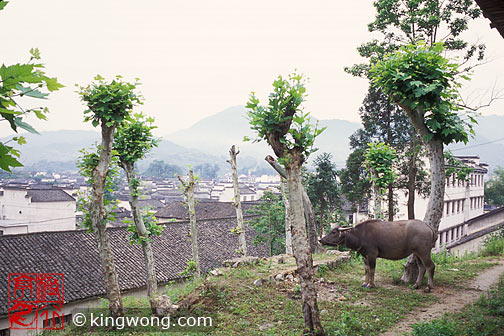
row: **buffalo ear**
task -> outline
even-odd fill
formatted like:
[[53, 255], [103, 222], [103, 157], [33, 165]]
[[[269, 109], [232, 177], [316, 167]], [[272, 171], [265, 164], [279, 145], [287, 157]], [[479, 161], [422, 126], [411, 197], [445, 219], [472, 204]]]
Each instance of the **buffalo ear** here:
[[341, 228], [338, 228], [338, 231], [343, 232], [343, 231], [347, 231], [352, 229], [352, 227], [345, 227]]

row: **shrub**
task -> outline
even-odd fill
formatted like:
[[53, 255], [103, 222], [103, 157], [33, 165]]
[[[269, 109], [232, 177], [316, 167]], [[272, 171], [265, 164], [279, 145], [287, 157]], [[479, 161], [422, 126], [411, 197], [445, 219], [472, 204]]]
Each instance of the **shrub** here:
[[484, 256], [498, 256], [504, 254], [504, 229], [499, 232], [494, 233], [485, 238], [482, 251], [481, 250], [481, 255]]
[[444, 318], [440, 320], [434, 320], [427, 323], [423, 322], [413, 325], [413, 331], [412, 335], [417, 336], [455, 336], [455, 326], [456, 328], [455, 322], [446, 320]]

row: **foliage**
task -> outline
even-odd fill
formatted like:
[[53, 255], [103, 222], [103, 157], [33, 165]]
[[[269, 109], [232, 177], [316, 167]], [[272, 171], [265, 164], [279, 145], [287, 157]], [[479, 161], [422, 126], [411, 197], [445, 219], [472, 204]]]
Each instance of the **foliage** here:
[[[293, 154], [293, 150], [298, 154], [301, 163], [305, 162], [309, 155], [315, 151], [313, 147], [315, 138], [323, 132], [325, 128], [319, 129], [310, 124], [310, 120], [309, 113], [303, 110], [302, 104], [305, 100], [306, 96], [305, 80], [301, 74], [292, 73], [286, 80], [280, 75], [273, 83], [274, 92], [270, 93], [268, 107], [261, 106], [259, 101], [254, 92], [251, 93], [250, 98], [246, 106], [249, 109], [248, 116], [251, 127], [257, 134], [256, 142], [264, 140], [270, 145], [281, 163], [285, 164]], [[244, 140], [251, 140], [247, 138]]]
[[273, 255], [285, 253], [285, 207], [281, 195], [266, 191], [261, 198], [261, 202], [248, 211], [248, 214], [253, 214], [258, 216], [251, 217], [248, 222], [251, 227], [253, 227], [257, 234], [254, 239], [254, 243], [255, 245], [267, 242], [270, 244], [271, 250]]
[[370, 180], [375, 183], [378, 189], [382, 194], [386, 187], [387, 188], [389, 184], [393, 183], [397, 176], [397, 174], [393, 167], [394, 162], [397, 158], [396, 150], [382, 142], [380, 143], [368, 143], [368, 147], [364, 154], [365, 160], [364, 165], [370, 174]]
[[497, 256], [504, 255], [504, 229], [499, 230], [501, 231], [491, 234], [485, 238], [483, 246], [481, 253], [482, 256]]
[[366, 177], [365, 170], [363, 166], [364, 160], [364, 150], [360, 149], [355, 149], [349, 156], [346, 161], [346, 167], [337, 172], [340, 178], [342, 188], [342, 192], [353, 206], [354, 210], [356, 205], [361, 203], [365, 197], [369, 195], [369, 191], [371, 186], [370, 182]]
[[449, 178], [456, 174], [457, 179], [464, 181], [468, 181], [471, 175], [474, 171], [474, 169], [466, 165], [459, 160], [454, 157], [451, 152], [448, 151], [444, 152], [446, 166], [445, 170], [446, 178]]
[[202, 178], [207, 179], [215, 179], [219, 170], [219, 166], [216, 164], [212, 164], [214, 165], [207, 163], [203, 164], [195, 165], [194, 169], [196, 174]]
[[485, 192], [484, 190], [485, 197], [485, 201], [489, 204], [497, 206], [504, 206], [504, 167], [498, 167], [493, 171], [493, 175], [491, 179], [485, 183]]
[[155, 160], [150, 163], [147, 169], [144, 173], [145, 176], [163, 178], [173, 178], [178, 175], [182, 174], [182, 169], [178, 166], [166, 163], [162, 160]]
[[[23, 129], [31, 133], [39, 134], [34, 128], [23, 120], [27, 116], [32, 115], [41, 120], [46, 120], [49, 110], [45, 107], [38, 106], [29, 108], [23, 108], [21, 104], [27, 102], [26, 98], [47, 99], [48, 94], [63, 87], [55, 78], [47, 77], [44, 71], [44, 65], [40, 63], [40, 53], [37, 48], [29, 50], [31, 56], [28, 62], [24, 64], [19, 63], [7, 66], [4, 63], [0, 68], [0, 121], [7, 121], [11, 129], [17, 133], [19, 129]], [[25, 137], [21, 136], [16, 136], [4, 143], [0, 142], [0, 170], [11, 172], [11, 168], [24, 166], [19, 161], [20, 151], [11, 146], [7, 145], [10, 141], [16, 142], [19, 146], [26, 143]], [[4, 8], [7, 2], [1, 0], [0, 5], [0, 11]]]
[[81, 99], [89, 107], [84, 111], [85, 117], [84, 121], [91, 121], [94, 127], [98, 126], [100, 122], [108, 127], [116, 126], [126, 119], [135, 105], [142, 104], [143, 100], [142, 96], [134, 92], [139, 84], [138, 79], [133, 83], [124, 82], [122, 77], [118, 75], [115, 79], [108, 83], [99, 74], [94, 78], [95, 82], [83, 87], [79, 87], [78, 93]]
[[186, 265], [186, 267], [183, 271], [179, 273], [179, 275], [185, 278], [189, 278], [191, 280], [196, 270], [196, 262], [193, 260], [189, 260]]
[[[114, 193], [115, 182], [120, 173], [117, 158], [116, 160], [113, 155], [111, 162], [106, 178], [104, 200], [104, 206], [106, 211], [106, 215], [104, 219], [104, 226], [107, 222], [116, 220], [116, 214], [115, 212], [118, 208], [118, 200], [110, 196]], [[77, 162], [77, 166], [81, 175], [86, 178], [86, 183], [90, 188], [93, 184], [93, 171], [97, 165], [99, 160], [99, 156], [98, 154], [101, 150], [99, 145], [94, 151], [89, 151], [85, 149], [80, 150], [81, 154]], [[82, 227], [86, 228], [89, 233], [93, 231], [91, 223], [90, 211], [91, 195], [88, 191], [81, 194], [77, 201], [77, 210], [83, 212], [83, 218], [81, 224]]]
[[141, 245], [142, 242], [153, 240], [150, 238], [153, 236], [160, 236], [164, 229], [164, 225], [159, 225], [157, 220], [153, 213], [148, 211], [143, 211], [141, 215], [147, 232], [147, 236], [143, 237], [139, 236], [135, 225], [133, 221], [129, 219], [123, 220], [123, 224], [124, 223], [128, 224], [127, 230], [130, 234], [129, 239], [130, 244], [137, 244]]
[[[476, 122], [472, 115], [467, 115], [469, 121], [464, 120], [456, 113], [461, 110], [458, 104], [458, 96], [457, 89], [461, 86], [457, 81], [458, 67], [456, 63], [451, 63], [442, 55], [444, 48], [442, 44], [436, 44], [430, 46], [420, 43], [415, 45], [411, 44], [400, 48], [397, 52], [387, 55], [385, 59], [376, 63], [371, 69], [370, 74], [373, 85], [380, 87], [382, 91], [403, 107], [421, 114], [421, 119], [428, 131], [424, 136], [426, 142], [434, 138], [441, 140], [445, 145], [454, 142], [462, 142], [467, 143], [469, 133], [474, 134], [472, 123]], [[468, 79], [465, 75], [461, 77]]]
[[305, 172], [304, 177], [304, 184], [308, 195], [312, 204], [319, 223], [328, 223], [328, 216], [335, 213], [342, 207], [341, 202], [341, 188], [338, 182], [337, 172], [334, 163], [331, 161], [332, 155], [328, 153], [322, 153], [316, 157], [314, 161], [315, 171], [314, 173]]
[[439, 320], [435, 320], [428, 322], [423, 322], [413, 325], [413, 331], [412, 335], [417, 336], [455, 336], [455, 330], [456, 326], [454, 322], [444, 319]]
[[[415, 43], [422, 41], [430, 45], [442, 40], [448, 50], [461, 52], [465, 64], [475, 56], [479, 62], [484, 58], [485, 44], [470, 44], [462, 39], [462, 33], [467, 30], [469, 21], [480, 17], [482, 11], [473, 1], [463, 0], [448, 0], [444, 1], [434, 0], [378, 0], [373, 2], [376, 12], [375, 20], [368, 25], [369, 32], [380, 32], [383, 36], [382, 40], [375, 39], [358, 47], [358, 51], [361, 56], [369, 59], [371, 65], [381, 59], [384, 54], [397, 50], [399, 46], [409, 43]], [[367, 75], [370, 64], [357, 64], [351, 67], [346, 67], [345, 71], [357, 76]], [[471, 69], [469, 65], [465, 70]]]
[[157, 127], [153, 125], [154, 119], [150, 117], [147, 117], [140, 113], [138, 113], [133, 115], [133, 117], [127, 117], [118, 127], [114, 135], [114, 142], [113, 147], [116, 151], [119, 161], [123, 164], [133, 165], [138, 161], [145, 158], [146, 154], [154, 147], [158, 145], [158, 140], [153, 135], [151, 131]]

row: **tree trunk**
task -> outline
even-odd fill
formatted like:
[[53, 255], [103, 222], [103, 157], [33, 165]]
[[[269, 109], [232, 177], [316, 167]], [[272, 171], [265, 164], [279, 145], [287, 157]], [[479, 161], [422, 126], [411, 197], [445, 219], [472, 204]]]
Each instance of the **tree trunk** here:
[[377, 183], [373, 181], [372, 185], [374, 200], [374, 210], [373, 208], [374, 214], [374, 218], [377, 219], [381, 219], [383, 218], [382, 207], [381, 201], [382, 203], [381, 191], [376, 184]]
[[198, 251], [198, 233], [196, 217], [195, 210], [195, 201], [194, 196], [195, 182], [193, 172], [190, 168], [188, 176], [189, 179], [187, 183], [182, 180], [179, 175], [178, 177], [184, 188], [184, 193], [188, 209], [190, 224], [190, 231], [192, 250], [193, 262], [194, 260], [196, 266], [195, 275], [199, 279], [201, 276], [200, 263]]
[[408, 173], [408, 198], [407, 202], [408, 214], [408, 219], [415, 219], [415, 209], [414, 204], [415, 206], [416, 186], [416, 175], [418, 171], [416, 163], [416, 155], [413, 155], [410, 159]]
[[324, 233], [324, 221], [325, 203], [325, 198], [322, 196], [320, 199], [320, 217], [319, 230], [318, 234], [320, 239], [323, 237]]
[[391, 182], [388, 187], [388, 221], [393, 221], [394, 219], [394, 198], [393, 185]]
[[[313, 211], [313, 207], [304, 187], [301, 185], [302, 198], [304, 210], [305, 223], [307, 224], [310, 247], [311, 252], [314, 253], [318, 252], [320, 247], [318, 243], [316, 231], [316, 227], [315, 218]], [[265, 159], [279, 174], [283, 178], [287, 179], [287, 174], [284, 168], [271, 156], [267, 156]]]
[[312, 256], [306, 233], [306, 226], [303, 205], [303, 188], [300, 179], [300, 168], [292, 157], [287, 173], [290, 202], [290, 215], [292, 227], [293, 250], [297, 265], [297, 270], [300, 280], [302, 299], [302, 307], [305, 323], [305, 333], [312, 335], [325, 335], [320, 321], [317, 300], [317, 292], [313, 281], [314, 273]]
[[108, 127], [102, 122], [102, 136], [101, 149], [99, 155], [99, 161], [92, 173], [93, 178], [92, 185], [92, 199], [90, 207], [90, 216], [92, 228], [95, 233], [101, 264], [102, 271], [104, 276], [104, 284], [108, 299], [111, 316], [115, 317], [124, 316], [123, 307], [117, 273], [115, 268], [114, 259], [105, 223], [106, 211], [104, 204], [104, 191], [111, 158], [114, 131], [116, 126]]
[[[446, 180], [445, 173], [445, 167], [443, 149], [443, 142], [437, 139], [433, 139], [427, 143], [428, 155], [430, 164], [431, 176], [431, 182], [430, 195], [426, 213], [423, 221], [426, 223], [434, 230], [436, 239], [437, 239], [439, 225], [442, 217], [443, 206]], [[404, 273], [401, 280], [405, 282], [413, 282], [416, 280], [418, 273], [417, 265], [418, 261], [414, 255], [411, 255], [404, 267]]]
[[157, 315], [158, 299], [158, 289], [155, 268], [155, 261], [151, 242], [148, 235], [138, 202], [138, 190], [131, 189], [132, 181], [136, 178], [134, 170], [134, 165], [122, 163], [124, 169], [126, 173], [128, 184], [130, 185], [129, 196], [129, 201], [133, 218], [137, 233], [140, 238], [145, 262], [146, 279], [147, 293], [149, 298], [152, 314]]
[[286, 183], [284, 178], [281, 178], [281, 192], [283, 201], [285, 208], [285, 235], [286, 233], [285, 242], [285, 253], [288, 254], [292, 255], [293, 253], [292, 244], [291, 227], [291, 223], [289, 213], [290, 206], [286, 190]]
[[234, 206], [236, 211], [237, 221], [237, 227], [239, 235], [239, 249], [243, 256], [247, 256], [247, 251], [246, 234], [241, 203], [241, 198], [239, 188], [238, 175], [237, 171], [236, 158], [240, 152], [236, 150], [234, 144], [229, 151], [230, 156], [230, 160], [226, 161], [231, 165], [232, 170], [232, 174], [234, 189]]

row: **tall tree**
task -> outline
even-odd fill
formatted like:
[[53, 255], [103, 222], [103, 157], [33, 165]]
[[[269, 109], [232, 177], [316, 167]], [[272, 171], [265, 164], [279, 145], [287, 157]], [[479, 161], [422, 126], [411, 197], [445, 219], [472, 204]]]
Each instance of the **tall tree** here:
[[335, 165], [331, 160], [333, 156], [329, 153], [322, 153], [314, 159], [315, 173], [307, 173], [305, 182], [308, 195], [318, 214], [318, 233], [319, 237], [323, 236], [325, 228], [324, 225], [329, 222], [328, 213], [332, 213], [342, 205], [339, 203], [340, 197], [340, 190]]
[[162, 160], [155, 160], [150, 163], [143, 175], [151, 177], [164, 178], [173, 178], [178, 175], [182, 173], [182, 169], [178, 166], [166, 163]]
[[302, 104], [306, 96], [305, 82], [301, 74], [292, 74], [286, 80], [280, 75], [273, 83], [274, 90], [269, 96], [269, 105], [261, 106], [258, 98], [252, 93], [246, 107], [250, 110], [248, 114], [250, 124], [252, 129], [257, 135], [256, 141], [266, 140], [281, 163], [285, 167], [289, 192], [290, 210], [294, 256], [297, 264], [297, 272], [300, 278], [302, 298], [302, 307], [305, 323], [305, 333], [317, 335], [325, 335], [320, 320], [317, 299], [317, 293], [313, 281], [314, 272], [312, 255], [306, 232], [302, 194], [301, 173], [302, 165], [313, 151], [314, 140], [322, 131], [315, 128], [309, 123], [309, 114], [303, 111]]
[[190, 226], [190, 233], [192, 249], [192, 262], [194, 262], [196, 276], [198, 279], [201, 275], [200, 262], [198, 248], [198, 232], [196, 216], [195, 207], [195, 203], [194, 192], [197, 182], [197, 178], [194, 176], [192, 168], [190, 168], [188, 173], [188, 177], [186, 181], [180, 176], [177, 176], [182, 186], [183, 192], [185, 198], [185, 202], [188, 209], [189, 214]]
[[257, 233], [256, 237], [254, 239], [254, 244], [263, 243], [267, 243], [270, 256], [285, 253], [285, 245], [286, 241], [285, 228], [285, 206], [281, 196], [270, 191], [266, 191], [261, 198], [261, 202], [250, 210], [249, 213], [256, 215], [248, 220], [249, 225], [251, 225]]
[[[27, 102], [26, 98], [46, 99], [50, 92], [56, 91], [63, 86], [54, 78], [48, 77], [44, 71], [44, 65], [40, 63], [40, 54], [39, 50], [35, 48], [30, 50], [31, 57], [27, 63], [21, 64], [22, 63], [6, 66], [4, 63], [0, 68], [0, 121], [7, 121], [12, 131], [17, 133], [19, 129], [23, 129], [28, 132], [38, 134], [36, 130], [23, 119], [29, 115], [33, 115], [40, 120], [47, 120], [46, 114], [50, 111], [45, 107], [37, 106], [23, 109], [22, 105]], [[12, 141], [19, 145], [26, 144], [26, 139], [22, 136], [16, 136], [5, 142], [0, 142], [0, 172], [3, 171], [11, 172], [13, 167], [20, 167], [24, 165], [19, 161], [20, 155], [20, 151], [7, 144]], [[6, 1], [0, 0], [0, 12], [9, 3]]]
[[287, 193], [287, 187], [285, 178], [281, 177], [280, 185], [280, 189], [281, 193], [285, 211], [285, 220], [284, 218], [285, 226], [285, 253], [291, 255], [293, 254], [292, 241], [291, 225], [290, 221], [289, 212], [290, 206]]
[[369, 196], [371, 185], [365, 174], [365, 170], [363, 165], [364, 161], [364, 149], [355, 149], [349, 156], [346, 161], [346, 166], [338, 172], [340, 178], [343, 194], [352, 206], [352, 210], [359, 214], [360, 212], [360, 204]]
[[488, 204], [498, 206], [504, 206], [504, 168], [498, 166], [494, 171], [491, 178], [485, 183], [485, 200]]
[[157, 145], [157, 140], [153, 137], [152, 130], [156, 127], [152, 125], [154, 120], [141, 114], [136, 114], [131, 118], [127, 118], [117, 129], [114, 136], [114, 148], [120, 164], [126, 173], [129, 189], [129, 201], [132, 215], [138, 238], [143, 250], [145, 265], [147, 292], [153, 314], [157, 314], [158, 300], [158, 289], [156, 276], [154, 255], [150, 238], [139, 205], [139, 192], [140, 181], [135, 170], [135, 164]]
[[235, 208], [236, 212], [237, 220], [237, 226], [236, 231], [239, 236], [239, 251], [243, 256], [247, 256], [247, 247], [245, 225], [244, 221], [243, 216], [239, 186], [236, 157], [241, 152], [235, 149], [237, 148], [233, 144], [229, 151], [230, 157], [227, 161], [230, 165], [232, 170], [232, 175], [234, 190], [234, 200], [233, 204]]
[[[443, 151], [444, 145], [457, 142], [467, 142], [469, 134], [474, 132], [472, 128], [473, 117], [469, 114], [465, 120], [461, 116], [457, 90], [460, 86], [457, 81], [459, 73], [457, 64], [451, 62], [442, 56], [444, 49], [442, 45], [438, 44], [430, 46], [421, 43], [406, 46], [374, 65], [370, 73], [373, 84], [379, 87], [395, 101], [407, 114], [416, 130], [421, 137], [427, 147], [431, 173], [431, 188], [428, 206], [424, 221], [437, 232], [442, 215], [445, 185], [445, 163]], [[403, 280], [412, 280], [414, 273], [411, 267], [405, 269]]]
[[123, 306], [112, 252], [108, 235], [106, 231], [106, 213], [104, 205], [104, 191], [112, 153], [112, 149], [115, 129], [124, 119], [128, 117], [134, 105], [142, 103], [142, 97], [135, 93], [137, 83], [124, 82], [119, 75], [108, 84], [102, 76], [95, 76], [95, 82], [79, 89], [80, 98], [89, 108], [84, 112], [86, 121], [91, 121], [93, 126], [101, 126], [101, 143], [99, 156], [95, 166], [92, 170], [92, 195], [90, 207], [90, 217], [92, 228], [95, 233], [104, 277], [105, 287], [109, 301], [110, 312], [113, 317], [123, 316]]
[[[368, 147], [364, 153], [365, 159], [364, 164], [370, 176], [369, 178], [373, 186], [374, 206], [374, 218], [384, 218], [381, 205], [382, 201], [382, 196], [384, 192], [394, 181], [397, 175], [393, 166], [394, 162], [397, 158], [396, 151], [385, 143], [381, 142], [379, 143], [368, 143]], [[389, 211], [389, 220], [393, 221], [393, 210], [391, 214]]]

